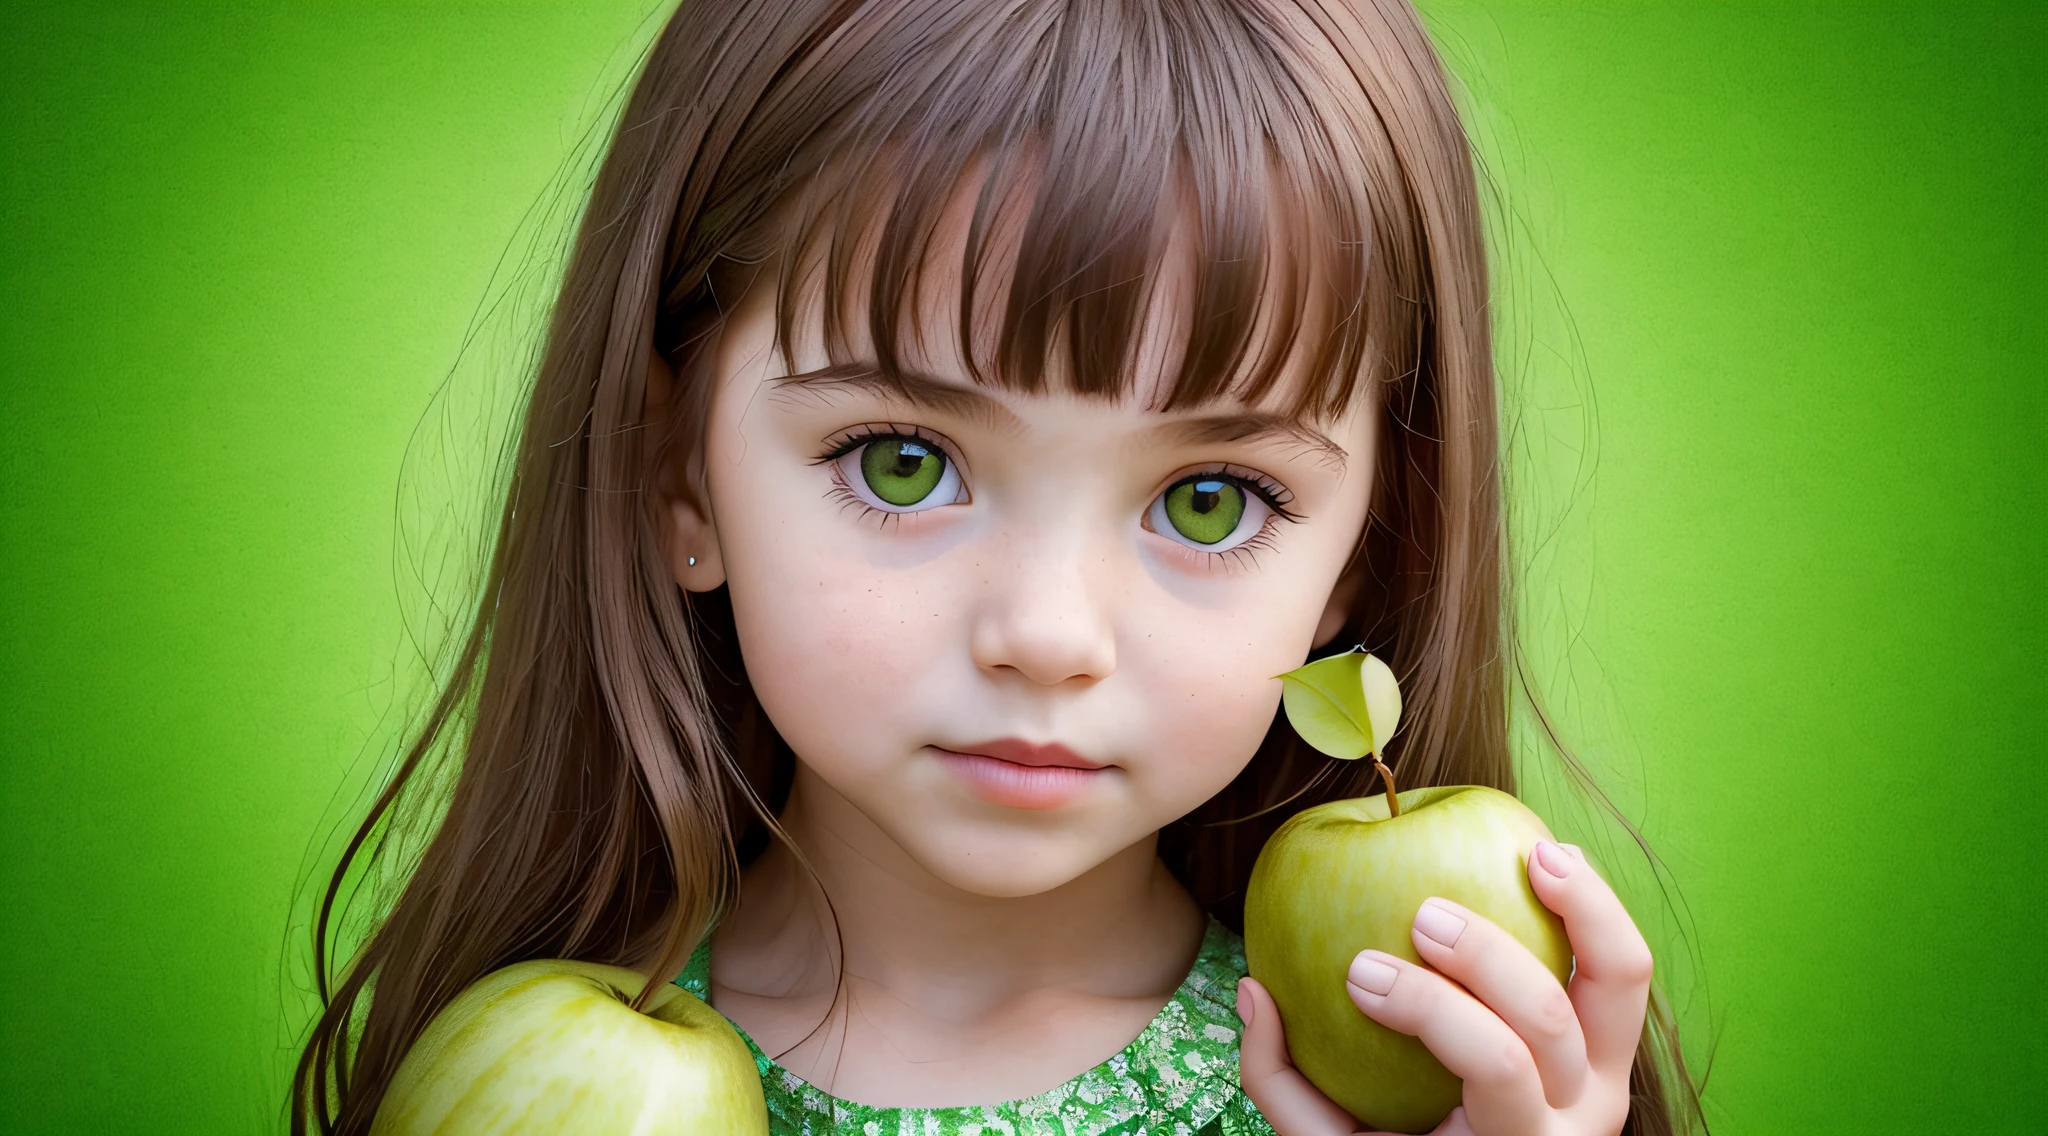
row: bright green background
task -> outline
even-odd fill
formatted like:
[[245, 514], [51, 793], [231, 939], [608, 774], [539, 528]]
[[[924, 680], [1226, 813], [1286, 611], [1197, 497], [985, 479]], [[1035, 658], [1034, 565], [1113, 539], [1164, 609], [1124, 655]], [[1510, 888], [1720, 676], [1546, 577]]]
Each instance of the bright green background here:
[[[1681, 886], [1707, 986], [1686, 985], [1699, 1057], [1716, 1029], [1710, 1112], [1723, 1133], [2037, 1131], [2044, 1122], [2042, 800], [2048, 319], [2043, 80], [2048, 30], [2040, 5], [1534, 5], [1441, 2], [1426, 9], [1486, 113], [1474, 121], [1511, 208], [1509, 361], [1534, 443], [1521, 478], [1532, 656], [1597, 768], [1609, 771]], [[10, 1132], [252, 1133], [273, 1129], [302, 1000], [285, 930], [321, 833], [355, 806], [342, 789], [378, 751], [402, 659], [391, 537], [400, 457], [516, 230], [616, 86], [650, 5], [614, 3], [307, 7], [8, 6], [0, 21], [0, 709], [0, 1127]]]

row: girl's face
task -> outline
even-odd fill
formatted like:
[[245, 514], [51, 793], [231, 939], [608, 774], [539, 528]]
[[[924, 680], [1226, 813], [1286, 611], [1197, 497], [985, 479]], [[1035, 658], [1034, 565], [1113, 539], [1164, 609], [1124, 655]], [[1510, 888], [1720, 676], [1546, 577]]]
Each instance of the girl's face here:
[[[974, 385], [957, 351], [956, 293], [922, 297], [923, 351], [905, 363], [918, 373], [898, 385], [874, 373], [830, 371], [815, 317], [799, 321], [793, 371], [773, 348], [772, 283], [764, 277], [733, 314], [719, 344], [703, 457], [710, 516], [672, 504], [667, 539], [680, 583], [701, 591], [727, 581], [748, 678], [771, 720], [819, 786], [844, 799], [922, 868], [947, 884], [988, 897], [1034, 895], [1068, 882], [1189, 812], [1230, 782], [1248, 762], [1276, 715], [1281, 674], [1338, 631], [1344, 605], [1333, 598], [1366, 516], [1373, 462], [1369, 398], [1340, 421], [1293, 425], [1266, 407], [1222, 404], [1162, 414], [1143, 405], [1172, 360], [1152, 345], [1170, 341], [1171, 289], [1160, 290], [1133, 395], [1121, 401], [1010, 393]], [[959, 264], [958, 245], [939, 240], [932, 264]]]

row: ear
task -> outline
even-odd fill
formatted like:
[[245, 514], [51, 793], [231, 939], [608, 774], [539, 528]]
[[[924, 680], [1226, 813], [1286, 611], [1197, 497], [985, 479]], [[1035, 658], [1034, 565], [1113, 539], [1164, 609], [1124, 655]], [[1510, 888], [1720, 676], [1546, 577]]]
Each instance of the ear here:
[[1346, 626], [1355, 610], [1364, 582], [1363, 560], [1362, 556], [1337, 579], [1316, 630], [1312, 648], [1321, 648], [1331, 642]]
[[[658, 469], [655, 484], [655, 516], [661, 548], [675, 581], [688, 592], [707, 592], [724, 585], [726, 578], [715, 524], [703, 475], [702, 446], [691, 448], [688, 456], [665, 460]], [[677, 381], [672, 368], [659, 351], [649, 348], [644, 422], [661, 423], [673, 411]]]

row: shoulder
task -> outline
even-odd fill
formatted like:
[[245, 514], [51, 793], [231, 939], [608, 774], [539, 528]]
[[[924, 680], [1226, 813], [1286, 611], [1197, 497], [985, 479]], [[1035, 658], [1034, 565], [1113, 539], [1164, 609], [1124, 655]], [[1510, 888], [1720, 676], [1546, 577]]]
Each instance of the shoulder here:
[[646, 978], [628, 969], [565, 960], [534, 960], [499, 969], [469, 987], [435, 1018], [404, 1059], [377, 1114], [374, 1136], [423, 1136], [430, 1133], [561, 1133], [569, 1136], [710, 1131], [766, 1134], [765, 1113], [757, 1072], [749, 1049], [720, 1014], [677, 986], [662, 984], [642, 1012], [631, 1006]]

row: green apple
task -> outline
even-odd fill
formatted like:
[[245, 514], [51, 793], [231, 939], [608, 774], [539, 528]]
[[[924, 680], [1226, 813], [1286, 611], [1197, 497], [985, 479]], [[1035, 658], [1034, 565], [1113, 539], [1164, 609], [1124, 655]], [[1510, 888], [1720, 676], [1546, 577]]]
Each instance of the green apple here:
[[599, 1136], [767, 1136], [764, 1095], [750, 1050], [731, 1025], [705, 1002], [667, 983], [640, 1012], [630, 1006], [646, 978], [631, 969], [561, 960], [536, 960], [508, 966], [477, 981], [436, 1017], [400, 1065], [372, 1126], [373, 1136], [451, 1136], [475, 1134]]
[[1420, 964], [1409, 933], [1416, 910], [1432, 895], [1450, 899], [1495, 922], [1529, 948], [1563, 983], [1569, 976], [1573, 959], [1561, 920], [1542, 905], [1528, 882], [1525, 857], [1538, 841], [1552, 839], [1542, 820], [1509, 794], [1478, 786], [1433, 787], [1397, 793], [1382, 750], [1399, 726], [1402, 703], [1393, 671], [1373, 655], [1356, 651], [1315, 661], [1281, 676], [1288, 720], [1303, 739], [1328, 756], [1352, 761], [1370, 754], [1388, 790], [1384, 795], [1333, 802], [1304, 811], [1283, 824], [1261, 851], [1248, 886], [1245, 911], [1245, 950], [1250, 973], [1269, 989], [1280, 1012], [1289, 1051], [1301, 1073], [1355, 1118], [1377, 1129], [1414, 1133], [1432, 1130], [1460, 1101], [1462, 1084], [1416, 1039], [1383, 1027], [1362, 1014], [1346, 993], [1345, 980], [1352, 957], [1368, 947]]
[[1573, 957], [1560, 919], [1539, 903], [1527, 879], [1525, 858], [1537, 841], [1551, 839], [1542, 821], [1511, 795], [1481, 786], [1418, 788], [1399, 794], [1401, 813], [1391, 818], [1384, 795], [1333, 802], [1304, 811], [1284, 824], [1264, 846], [1250, 879], [1245, 910], [1245, 948], [1250, 974], [1269, 989], [1280, 1013], [1290, 1054], [1301, 1073], [1355, 1118], [1379, 1130], [1414, 1133], [1431, 1131], [1461, 1100], [1461, 1083], [1415, 1038], [1394, 1032], [1364, 1016], [1345, 992], [1346, 973], [1355, 954], [1368, 947], [1420, 964], [1409, 935], [1414, 915], [1425, 899], [1441, 895], [1493, 921], [1521, 941], [1563, 983], [1570, 975]]

